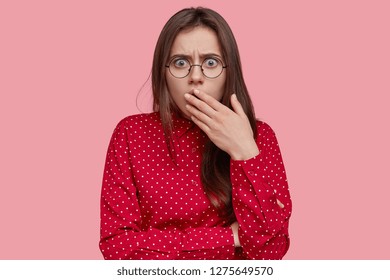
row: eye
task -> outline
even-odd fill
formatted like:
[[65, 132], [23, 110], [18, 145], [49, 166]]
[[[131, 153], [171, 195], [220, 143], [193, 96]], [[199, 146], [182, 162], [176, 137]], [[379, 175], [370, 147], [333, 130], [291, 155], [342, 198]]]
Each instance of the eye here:
[[189, 67], [189, 62], [185, 59], [181, 58], [177, 58], [172, 61], [172, 64], [177, 68], [185, 68]]
[[217, 67], [220, 63], [218, 59], [212, 58], [207, 58], [203, 63], [204, 67], [209, 68], [213, 68]]

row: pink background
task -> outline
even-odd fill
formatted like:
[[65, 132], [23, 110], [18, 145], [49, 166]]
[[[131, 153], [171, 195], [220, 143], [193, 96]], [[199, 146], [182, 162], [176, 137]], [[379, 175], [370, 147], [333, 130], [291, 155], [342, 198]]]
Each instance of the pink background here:
[[138, 107], [145, 112], [150, 111], [151, 95], [149, 82], [142, 88], [150, 72], [154, 46], [162, 26], [173, 13], [184, 7], [204, 5], [219, 11], [230, 24], [238, 42], [247, 83], [259, 117], [269, 123], [277, 134], [284, 158], [294, 205], [290, 231], [292, 243], [286, 259], [390, 259], [389, 184], [390, 135], [389, 131], [390, 57], [390, 7], [387, 1], [183, 1], [159, 1], [143, 0], [136, 4], [131, 1], [0, 1], [0, 120], [1, 124], [0, 259], [102, 259], [98, 249], [99, 229], [99, 199], [105, 155], [112, 131], [121, 118], [139, 112], [135, 100], [139, 90]]

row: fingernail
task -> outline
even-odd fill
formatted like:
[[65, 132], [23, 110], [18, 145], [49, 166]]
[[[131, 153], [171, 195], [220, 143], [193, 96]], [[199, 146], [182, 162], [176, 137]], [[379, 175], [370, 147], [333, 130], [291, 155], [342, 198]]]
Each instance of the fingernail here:
[[200, 91], [196, 89], [194, 91], [195, 94], [199, 94]]
[[190, 98], [190, 94], [186, 93], [185, 92], [184, 97], [185, 99], [189, 99]]

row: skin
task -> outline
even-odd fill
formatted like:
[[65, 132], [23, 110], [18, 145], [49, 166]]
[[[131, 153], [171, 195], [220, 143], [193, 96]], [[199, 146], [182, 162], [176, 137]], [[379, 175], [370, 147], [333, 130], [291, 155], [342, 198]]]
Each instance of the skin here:
[[[259, 154], [259, 151], [253, 136], [253, 132], [248, 119], [244, 111], [235, 94], [231, 95], [232, 110], [220, 102], [223, 95], [226, 78], [225, 69], [220, 76], [214, 79], [209, 79], [203, 75], [200, 67], [192, 67], [191, 71], [187, 77], [180, 79], [174, 77], [166, 70], [166, 80], [168, 89], [173, 100], [182, 113], [183, 117], [190, 119], [205, 133], [216, 146], [228, 153], [233, 160], [247, 160]], [[174, 41], [171, 49], [170, 58], [183, 55], [189, 58], [191, 64], [201, 64], [205, 58], [211, 54], [222, 59], [220, 44], [216, 35], [213, 30], [203, 27], [197, 27], [192, 29], [180, 32]], [[236, 222], [231, 225], [234, 238], [234, 245], [239, 248], [240, 245], [238, 234], [238, 230], [239, 224]]]
[[[188, 118], [192, 117], [185, 106], [188, 102], [184, 97], [184, 93], [188, 93], [196, 89], [206, 93], [217, 100], [221, 100], [224, 91], [224, 87], [226, 79], [226, 73], [224, 70], [218, 78], [212, 79], [207, 78], [203, 75], [200, 67], [194, 66], [187, 77], [179, 79], [171, 75], [169, 71], [166, 71], [166, 79], [168, 90], [172, 98], [184, 117]], [[205, 58], [211, 55], [219, 58], [222, 60], [221, 50], [216, 36], [212, 30], [202, 27], [197, 27], [192, 29], [181, 31], [176, 37], [171, 48], [169, 62], [172, 58], [185, 56], [189, 60], [191, 64], [201, 64]]]
[[[189, 118], [204, 131], [213, 143], [221, 149], [228, 153], [233, 160], [247, 160], [259, 154], [259, 151], [255, 142], [250, 124], [248, 119], [235, 95], [231, 95], [232, 110], [219, 102], [223, 96], [226, 77], [225, 69], [220, 76], [214, 79], [209, 79], [203, 75], [200, 67], [192, 67], [191, 71], [187, 77], [180, 79], [174, 77], [166, 70], [166, 80], [168, 89], [172, 98], [184, 117]], [[204, 58], [211, 54], [218, 57], [222, 60], [221, 49], [216, 34], [211, 29], [203, 27], [197, 27], [189, 30], [180, 32], [174, 41], [171, 50], [170, 57], [183, 56], [189, 57], [191, 64], [201, 64]]]

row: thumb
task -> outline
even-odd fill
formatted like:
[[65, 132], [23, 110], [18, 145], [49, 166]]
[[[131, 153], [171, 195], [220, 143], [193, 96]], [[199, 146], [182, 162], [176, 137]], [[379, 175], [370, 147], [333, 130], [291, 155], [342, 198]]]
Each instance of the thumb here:
[[237, 98], [236, 94], [232, 94], [231, 97], [231, 104], [234, 111], [236, 113], [241, 116], [245, 115], [246, 117], [246, 115], [240, 103]]

